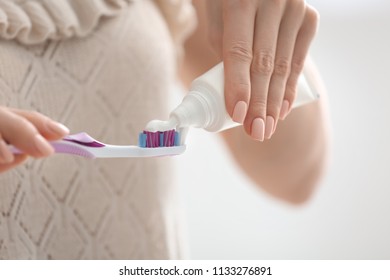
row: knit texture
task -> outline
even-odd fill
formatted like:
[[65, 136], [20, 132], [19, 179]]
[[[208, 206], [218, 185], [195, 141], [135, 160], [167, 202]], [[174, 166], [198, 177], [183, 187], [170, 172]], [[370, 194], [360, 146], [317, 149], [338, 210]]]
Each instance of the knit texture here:
[[[173, 32], [159, 3], [150, 0], [134, 1], [107, 0], [93, 1], [66, 0], [18, 1], [0, 0], [0, 101], [2, 105], [41, 112], [69, 127], [72, 133], [86, 131], [95, 138], [110, 144], [135, 144], [138, 134], [149, 120], [168, 117], [167, 99], [176, 75], [175, 46], [188, 31]], [[168, 158], [146, 159], [102, 159], [92, 160], [66, 155], [55, 155], [46, 159], [30, 159], [27, 163], [0, 175], [0, 259], [157, 259], [180, 258], [179, 225], [177, 217], [175, 186], [172, 182], [172, 166], [174, 159]], [[185, 1], [166, 1], [165, 6], [171, 2], [173, 9], [183, 4], [190, 11], [189, 3]], [[194, 24], [189, 23], [187, 30]]]

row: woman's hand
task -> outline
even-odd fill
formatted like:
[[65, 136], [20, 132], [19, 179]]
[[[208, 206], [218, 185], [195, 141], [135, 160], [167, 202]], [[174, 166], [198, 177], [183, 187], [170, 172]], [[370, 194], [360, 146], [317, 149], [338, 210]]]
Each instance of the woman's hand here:
[[208, 19], [208, 33], [212, 46], [223, 59], [225, 72], [225, 101], [227, 110], [235, 122], [243, 123], [246, 131], [252, 138], [262, 141], [271, 137], [275, 130], [279, 119], [284, 119], [290, 111], [295, 98], [298, 78], [303, 68], [310, 44], [316, 32], [319, 19], [318, 13], [303, 0], [214, 0], [207, 1]]
[[[64, 125], [60, 124], [39, 113], [35, 112], [9, 108], [0, 106], [0, 173], [14, 167], [24, 161], [27, 157], [29, 155], [36, 158], [49, 156], [54, 152], [53, 148], [48, 142], [48, 140], [58, 140], [70, 132]], [[20, 155], [13, 155], [7, 146], [7, 144], [11, 144], [26, 154]]]

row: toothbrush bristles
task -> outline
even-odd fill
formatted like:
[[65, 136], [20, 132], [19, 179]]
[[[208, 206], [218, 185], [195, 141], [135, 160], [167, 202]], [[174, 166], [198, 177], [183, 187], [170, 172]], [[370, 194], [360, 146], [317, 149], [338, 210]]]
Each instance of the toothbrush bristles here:
[[145, 131], [139, 134], [139, 147], [150, 148], [164, 147], [179, 146], [180, 144], [180, 135], [177, 131], [173, 130], [170, 130], [166, 131], [159, 131], [155, 132]]

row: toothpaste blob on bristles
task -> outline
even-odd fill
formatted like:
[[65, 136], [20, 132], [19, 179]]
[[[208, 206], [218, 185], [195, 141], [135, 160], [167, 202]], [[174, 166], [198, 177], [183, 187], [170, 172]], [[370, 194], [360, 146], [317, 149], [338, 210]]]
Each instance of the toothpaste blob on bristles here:
[[151, 120], [146, 126], [145, 130], [139, 134], [139, 147], [148, 148], [166, 147], [179, 146], [181, 141], [180, 133], [176, 131], [177, 123], [175, 119], [170, 119], [167, 121], [155, 120]]
[[143, 132], [139, 134], [139, 147], [145, 148], [149, 148], [166, 147], [179, 146], [180, 144], [180, 134], [176, 131], [173, 128], [172, 130], [162, 131], [150, 132], [152, 131], [143, 131]]

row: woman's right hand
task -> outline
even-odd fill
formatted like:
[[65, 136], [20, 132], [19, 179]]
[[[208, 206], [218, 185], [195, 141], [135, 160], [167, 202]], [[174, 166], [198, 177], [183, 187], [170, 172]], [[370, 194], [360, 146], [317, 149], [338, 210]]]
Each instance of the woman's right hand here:
[[[20, 164], [29, 156], [37, 158], [46, 157], [54, 153], [54, 149], [47, 141], [59, 140], [69, 133], [69, 129], [63, 125], [37, 112], [17, 109], [0, 106], [0, 172], [3, 172]], [[24, 154], [14, 155], [8, 148], [8, 144], [12, 145], [24, 152]]]

